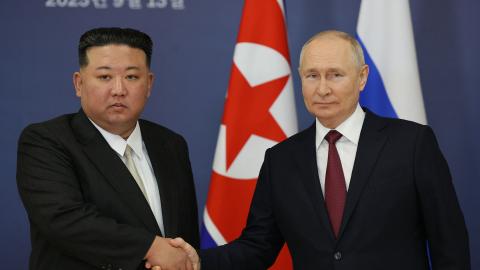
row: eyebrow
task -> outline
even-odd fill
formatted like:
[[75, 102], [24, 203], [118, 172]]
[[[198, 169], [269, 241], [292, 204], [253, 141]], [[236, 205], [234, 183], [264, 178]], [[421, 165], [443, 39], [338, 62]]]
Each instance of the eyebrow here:
[[140, 68], [136, 66], [129, 66], [129, 68], [128, 66], [126, 70], [140, 70]]
[[306, 73], [311, 72], [319, 72], [314, 68], [310, 68], [306, 69], [300, 71], [302, 72], [308, 72]]
[[[331, 71], [336, 72], [342, 71], [345, 70], [340, 67], [327, 67], [329, 68], [325, 68], [324, 71], [329, 72], [333, 72]], [[319, 69], [315, 68], [310, 68], [303, 70], [303, 72], [319, 72]]]
[[[101, 67], [97, 67], [96, 70], [111, 70], [112, 68], [108, 66], [99, 66]], [[136, 66], [130, 66], [125, 69], [126, 70], [140, 70], [140, 68]]]

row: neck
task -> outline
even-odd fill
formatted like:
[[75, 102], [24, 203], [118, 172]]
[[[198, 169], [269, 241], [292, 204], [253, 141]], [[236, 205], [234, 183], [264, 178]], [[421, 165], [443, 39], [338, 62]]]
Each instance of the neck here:
[[91, 119], [94, 123], [106, 131], [116, 135], [120, 136], [124, 139], [127, 140], [135, 128], [137, 122], [127, 124], [117, 125], [110, 125], [106, 123], [97, 122], [92, 119]]
[[351, 116], [355, 111], [357, 107], [356, 105], [351, 111], [341, 117], [340, 116], [336, 118], [328, 119], [323, 119], [317, 118], [322, 125], [327, 128], [331, 129], [335, 129], [339, 126]]

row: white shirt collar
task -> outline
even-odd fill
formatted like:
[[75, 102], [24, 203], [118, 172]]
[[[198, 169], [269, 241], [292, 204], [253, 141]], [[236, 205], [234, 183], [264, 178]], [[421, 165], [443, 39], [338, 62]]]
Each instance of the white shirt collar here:
[[[357, 106], [353, 114], [351, 115], [335, 129], [344, 136], [339, 140], [348, 140], [358, 146], [358, 143], [365, 116], [365, 112], [362, 109], [358, 103]], [[331, 129], [328, 128], [322, 125], [320, 121], [316, 118], [316, 141], [315, 143], [317, 151], [324, 138]]]
[[143, 147], [142, 149], [143, 142], [141, 132], [138, 121], [137, 122], [135, 128], [127, 139], [127, 141], [120, 136], [107, 131], [99, 126], [89, 118], [92, 123], [99, 131], [113, 150], [119, 154], [120, 156], [124, 156], [125, 151], [127, 144], [131, 147], [134, 153], [141, 159], [143, 158]]

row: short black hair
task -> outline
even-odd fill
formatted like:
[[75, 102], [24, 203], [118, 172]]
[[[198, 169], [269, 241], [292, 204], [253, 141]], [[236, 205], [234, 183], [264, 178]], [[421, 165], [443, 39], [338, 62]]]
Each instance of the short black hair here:
[[114, 44], [121, 45], [126, 45], [132, 48], [140, 49], [145, 52], [148, 67], [150, 67], [153, 43], [150, 37], [146, 34], [137, 30], [129, 28], [110, 27], [110, 28], [103, 27], [101, 28], [94, 28], [84, 33], [80, 38], [78, 46], [78, 58], [80, 67], [84, 67], [88, 64], [87, 51], [90, 47], [102, 46]]

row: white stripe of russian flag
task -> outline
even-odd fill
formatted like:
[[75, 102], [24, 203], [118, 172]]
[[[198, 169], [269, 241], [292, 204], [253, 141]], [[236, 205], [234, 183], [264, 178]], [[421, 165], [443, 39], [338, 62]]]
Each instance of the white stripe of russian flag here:
[[[396, 115], [400, 118], [426, 124], [426, 118], [418, 70], [413, 31], [408, 0], [396, 0], [392, 1], [378, 0], [362, 0], [357, 28], [358, 38], [366, 50], [366, 58], [370, 59], [375, 67], [371, 71], [378, 71], [378, 78], [373, 74], [368, 78], [374, 80], [379, 78], [380, 82], [367, 82], [367, 86], [362, 95], [366, 95], [363, 103], [369, 103], [368, 97], [372, 94], [367, 92], [382, 90], [371, 89], [370, 85], [384, 86], [387, 98], [391, 104]], [[377, 108], [370, 108], [375, 112]]]

